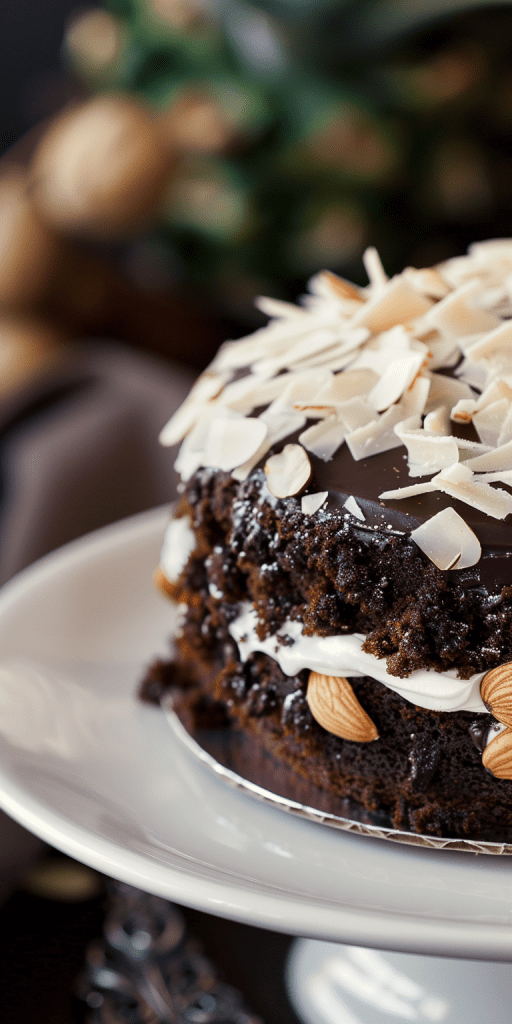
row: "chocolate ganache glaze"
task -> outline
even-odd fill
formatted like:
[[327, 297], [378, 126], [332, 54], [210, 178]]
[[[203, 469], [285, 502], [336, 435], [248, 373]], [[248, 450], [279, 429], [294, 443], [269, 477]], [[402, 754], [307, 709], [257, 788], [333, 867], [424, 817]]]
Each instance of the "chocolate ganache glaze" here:
[[366, 532], [381, 529], [388, 533], [408, 534], [445, 508], [453, 507], [476, 534], [482, 546], [482, 555], [476, 566], [460, 570], [449, 570], [448, 577], [465, 587], [484, 587], [489, 594], [499, 594], [504, 587], [512, 585], [512, 523], [509, 516], [506, 521], [497, 520], [440, 491], [436, 491], [400, 500], [387, 499], [381, 502], [378, 496], [383, 491], [406, 486], [410, 483], [407, 465], [407, 455], [401, 448], [371, 456], [365, 460], [355, 461], [344, 445], [328, 463], [311, 456], [315, 480], [319, 491], [329, 490], [327, 508], [341, 510], [349, 496], [354, 496], [367, 520], [357, 527], [362, 540]]

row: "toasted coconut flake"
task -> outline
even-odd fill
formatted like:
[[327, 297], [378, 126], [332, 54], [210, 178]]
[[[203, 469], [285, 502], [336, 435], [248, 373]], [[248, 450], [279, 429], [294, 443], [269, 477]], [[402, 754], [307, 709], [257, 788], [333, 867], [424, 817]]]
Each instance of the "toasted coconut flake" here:
[[307, 419], [319, 420], [324, 419], [331, 415], [335, 414], [337, 410], [334, 406], [316, 405], [305, 405], [298, 403], [295, 407], [297, 411], [302, 412]]
[[357, 461], [375, 454], [401, 446], [401, 441], [394, 432], [394, 426], [404, 417], [404, 409], [400, 405], [393, 406], [380, 416], [363, 427], [357, 429], [346, 435], [345, 439], [353, 457]]
[[494, 403], [503, 399], [512, 402], [512, 389], [506, 381], [501, 379], [497, 379], [490, 382], [483, 390], [477, 401], [477, 408], [479, 411]]
[[388, 281], [388, 277], [384, 269], [378, 253], [375, 247], [371, 246], [366, 249], [362, 257], [363, 261], [369, 280], [371, 286], [378, 289], [386, 285]]
[[430, 481], [428, 482], [420, 483], [383, 492], [378, 497], [383, 500], [396, 500], [405, 499], [411, 497], [415, 497], [421, 494], [434, 491], [438, 488]]
[[395, 425], [395, 432], [406, 448], [408, 454], [409, 476], [414, 477], [436, 473], [458, 461], [459, 455], [456, 441], [453, 437], [428, 434], [424, 429], [412, 429], [409, 425], [412, 421], [408, 420]]
[[425, 431], [442, 436], [448, 436], [450, 433], [450, 419], [447, 407], [443, 405], [432, 411], [425, 416], [424, 425]]
[[466, 349], [466, 355], [472, 362], [477, 362], [483, 359], [487, 360], [507, 354], [512, 357], [512, 322], [508, 320], [501, 323], [488, 333], [473, 343], [470, 347]]
[[435, 327], [441, 334], [449, 339], [455, 339], [480, 332], [492, 331], [498, 324], [498, 318], [472, 304], [479, 286], [476, 281], [469, 281], [450, 293], [430, 308], [422, 320], [422, 326]]
[[501, 470], [503, 471], [492, 472], [484, 474], [475, 474], [475, 481], [479, 483], [488, 484], [499, 482], [504, 483], [510, 486], [512, 485], [512, 470]]
[[491, 450], [489, 446], [484, 445], [479, 442], [471, 441], [455, 437], [455, 439], [459, 452], [459, 462], [462, 463], [467, 464], [469, 460], [476, 456], [485, 454]]
[[494, 449], [484, 454], [478, 455], [466, 460], [465, 465], [474, 472], [492, 472], [512, 469], [512, 440], [505, 444]]
[[440, 570], [445, 571], [455, 568], [460, 569], [466, 568], [477, 563], [481, 556], [481, 547], [477, 537], [464, 520], [453, 508], [449, 507], [439, 512], [411, 533], [411, 537], [418, 546]]
[[[195, 473], [197, 469], [204, 465], [204, 450], [212, 419], [218, 410], [218, 406], [211, 402], [204, 405], [201, 414], [192, 428], [182, 442], [175, 464], [175, 471], [186, 481]], [[230, 418], [237, 415], [228, 411]]]
[[347, 511], [358, 519], [362, 521], [367, 520], [362, 510], [358, 504], [354, 496], [350, 495], [344, 503], [343, 507], [347, 509]]
[[419, 372], [425, 360], [424, 354], [420, 352], [410, 352], [397, 359], [392, 360], [382, 376], [368, 396], [368, 400], [378, 412], [382, 412], [396, 402], [410, 386]]
[[219, 395], [225, 383], [229, 378], [229, 374], [219, 374], [205, 371], [194, 384], [186, 399], [162, 429], [159, 436], [160, 443], [164, 446], [171, 446], [180, 442], [186, 435], [201, 415], [206, 404]]
[[307, 485], [311, 476], [311, 465], [305, 449], [301, 445], [295, 444], [289, 444], [284, 447], [283, 451], [269, 458], [264, 467], [267, 479], [267, 487], [276, 498], [284, 498], [296, 495]]
[[465, 357], [456, 369], [456, 376], [458, 379], [477, 391], [482, 391], [486, 386], [488, 371], [484, 362], [479, 363], [473, 362]]
[[336, 310], [338, 316], [342, 314], [348, 317], [365, 300], [366, 296], [361, 288], [347, 281], [328, 271], [320, 271], [308, 280], [308, 294], [302, 297], [301, 301], [309, 310], [318, 308]]
[[439, 489], [453, 497], [464, 502], [497, 519], [503, 519], [512, 512], [512, 495], [500, 489], [475, 481], [471, 470], [466, 466], [458, 463], [441, 472], [431, 482]]
[[203, 403], [186, 400], [176, 411], [160, 433], [159, 438], [159, 442], [164, 446], [172, 446], [182, 441], [193, 427], [199, 418], [204, 407]]
[[353, 363], [355, 355], [351, 352], [347, 352], [346, 347], [343, 343], [339, 343], [317, 356], [313, 356], [307, 359], [303, 359], [293, 368], [298, 371], [312, 370], [320, 367], [326, 370], [337, 372], [344, 369]]
[[336, 409], [337, 414], [343, 425], [346, 432], [351, 432], [375, 420], [375, 410], [369, 402], [361, 398], [355, 397], [339, 404]]
[[255, 307], [268, 316], [278, 318], [302, 318], [307, 315], [304, 309], [292, 303], [266, 296], [257, 296], [254, 301]]
[[428, 332], [434, 334], [436, 338], [423, 337], [423, 341], [427, 344], [430, 352], [429, 369], [433, 371], [440, 368], [444, 368], [456, 366], [460, 359], [460, 347], [451, 339], [442, 338], [437, 332]]
[[440, 405], [446, 405], [450, 410], [461, 400], [472, 400], [476, 397], [470, 387], [465, 383], [455, 378], [451, 378], [439, 373], [434, 372], [430, 374], [430, 388], [427, 405], [427, 412], [428, 412]]
[[423, 414], [429, 396], [430, 386], [430, 378], [419, 375], [410, 387], [403, 395], [398, 405], [402, 407], [403, 411], [403, 420], [415, 415]]
[[222, 416], [218, 416], [212, 420], [204, 452], [204, 465], [225, 471], [230, 471], [249, 459], [259, 449], [267, 434], [267, 425], [259, 418], [240, 418], [236, 420]]
[[316, 394], [315, 399], [334, 406], [352, 399], [366, 396], [378, 379], [377, 373], [368, 367], [361, 369], [350, 369], [341, 373], [333, 374], [328, 384]]
[[481, 442], [492, 447], [496, 446], [505, 420], [511, 407], [511, 403], [505, 397], [498, 401], [486, 406], [480, 411], [473, 416], [473, 422]]
[[307, 515], [312, 515], [318, 511], [325, 502], [328, 496], [328, 491], [321, 492], [318, 492], [313, 494], [303, 495], [301, 499], [301, 511]]
[[425, 314], [432, 305], [432, 301], [415, 291], [401, 276], [397, 275], [376, 291], [360, 309], [356, 310], [351, 319], [351, 325], [363, 325], [369, 328], [374, 334], [409, 322]]
[[324, 326], [326, 321], [321, 317], [317, 318], [312, 314], [305, 313], [303, 317], [285, 318], [272, 321], [265, 327], [259, 329], [245, 338], [233, 342], [229, 342], [222, 346], [212, 364], [211, 369], [217, 373], [231, 371], [241, 368], [252, 366], [261, 360], [275, 358], [288, 349], [293, 342]]
[[314, 331], [311, 327], [304, 336], [304, 332], [294, 341], [290, 340], [286, 347], [276, 354], [271, 354], [255, 361], [252, 365], [253, 373], [268, 377], [274, 375], [286, 368], [293, 368], [300, 363], [302, 359], [315, 359], [320, 354], [333, 348], [338, 342], [338, 337], [335, 331], [323, 326]]
[[287, 385], [287, 379], [290, 375], [286, 374], [266, 380], [258, 378], [251, 374], [226, 385], [219, 397], [219, 403], [244, 414], [250, 413], [256, 407], [267, 405], [281, 395]]
[[503, 446], [512, 440], [512, 403], [503, 423], [497, 442], [498, 446]]
[[300, 434], [299, 441], [308, 451], [325, 461], [329, 461], [345, 439], [345, 431], [343, 425], [338, 416], [334, 413], [321, 420]]
[[306, 420], [304, 416], [281, 407], [277, 408], [274, 402], [259, 418], [267, 426], [267, 434], [260, 446], [249, 459], [234, 469], [232, 473], [233, 478], [241, 482], [246, 479], [250, 472], [266, 454], [274, 444], [278, 443], [285, 438], [301, 429], [305, 424]]
[[363, 302], [364, 298], [358, 288], [351, 283], [331, 272], [327, 271], [323, 271], [318, 277], [322, 278], [326, 285], [328, 292], [338, 298], [347, 299], [359, 303]]
[[408, 266], [403, 272], [404, 279], [416, 290], [434, 299], [440, 300], [449, 293], [450, 287], [444, 280], [437, 269], [431, 268], [416, 269]]
[[276, 444], [290, 434], [294, 433], [304, 427], [306, 422], [305, 416], [289, 408], [278, 403], [273, 403], [259, 417], [267, 426], [267, 439], [270, 445]]
[[473, 399], [463, 399], [458, 401], [456, 405], [452, 408], [450, 417], [453, 422], [467, 424], [471, 422], [473, 417], [477, 410], [477, 402]]
[[[506, 447], [512, 443], [512, 320], [499, 320], [512, 314], [512, 245], [476, 245], [464, 259], [449, 261], [439, 269], [419, 271], [410, 268], [388, 281], [375, 250], [365, 256], [371, 284], [363, 290], [325, 272], [315, 276], [301, 306], [265, 298], [257, 302], [275, 320], [243, 340], [223, 346], [209, 370], [202, 375], [184, 404], [162, 431], [162, 442], [168, 444], [183, 440], [177, 464], [186, 479], [201, 465], [217, 463], [242, 481], [273, 445], [295, 432], [322, 457], [330, 458], [345, 436], [355, 460], [406, 444], [411, 474], [435, 473], [427, 489], [438, 489], [501, 519], [510, 512], [511, 495], [492, 485], [499, 481], [509, 484], [512, 467]], [[474, 422], [481, 440], [477, 443], [450, 437], [447, 410], [455, 422]], [[254, 408], [269, 406], [252, 427], [240, 427], [236, 456], [227, 450], [236, 434], [231, 418], [249, 418]], [[453, 365], [461, 352], [464, 357], [450, 378], [435, 367]], [[425, 491], [423, 487], [384, 493], [400, 497]], [[247, 367], [248, 374], [234, 381], [233, 371]], [[499, 458], [487, 460], [490, 445], [499, 451]], [[318, 422], [306, 430], [305, 414]], [[251, 454], [233, 467], [233, 459]], [[417, 416], [425, 416], [423, 428]]]
[[306, 406], [315, 401], [317, 395], [330, 385], [333, 376], [331, 372], [322, 368], [305, 371], [297, 371], [288, 373], [277, 379], [286, 379], [286, 385], [283, 389], [280, 399], [273, 404], [271, 411], [278, 411], [285, 408], [290, 411], [299, 409], [302, 405]]

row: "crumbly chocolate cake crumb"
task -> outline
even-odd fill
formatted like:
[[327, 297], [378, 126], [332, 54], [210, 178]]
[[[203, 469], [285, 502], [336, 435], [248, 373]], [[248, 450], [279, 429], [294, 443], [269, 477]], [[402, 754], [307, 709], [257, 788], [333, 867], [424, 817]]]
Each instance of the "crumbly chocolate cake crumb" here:
[[139, 686], [138, 696], [143, 702], [158, 705], [160, 704], [162, 696], [172, 688], [183, 690], [191, 689], [197, 684], [193, 677], [180, 661], [165, 661], [157, 658], [149, 667]]
[[[366, 634], [365, 651], [386, 660], [389, 674], [404, 678], [419, 667], [441, 671], [456, 667], [462, 679], [512, 659], [512, 600], [509, 587], [491, 602], [482, 586], [467, 587], [436, 568], [408, 537], [365, 529], [338, 510], [320, 510], [315, 516], [305, 517], [296, 498], [275, 502], [267, 490], [263, 471], [256, 471], [247, 481], [237, 484], [228, 474], [202, 469], [189, 481], [180, 506], [180, 514], [189, 514], [199, 543], [180, 579], [178, 598], [189, 605], [188, 618], [197, 624], [186, 631], [197, 652], [210, 657], [216, 645], [215, 624], [218, 607], [235, 612], [237, 601], [250, 599], [259, 613], [258, 633], [261, 639], [277, 631], [289, 619], [303, 622], [304, 633], [325, 636], [357, 632]], [[203, 608], [199, 617], [198, 594]]]

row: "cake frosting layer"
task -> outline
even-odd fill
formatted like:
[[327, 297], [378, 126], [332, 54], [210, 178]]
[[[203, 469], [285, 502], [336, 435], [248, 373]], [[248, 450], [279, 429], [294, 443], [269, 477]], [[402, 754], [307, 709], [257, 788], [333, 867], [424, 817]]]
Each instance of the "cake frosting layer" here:
[[247, 602], [229, 628], [230, 634], [237, 643], [241, 661], [245, 661], [255, 652], [264, 653], [275, 659], [286, 676], [295, 676], [305, 669], [330, 676], [371, 676], [415, 705], [427, 709], [446, 712], [465, 711], [489, 713], [480, 695], [480, 683], [485, 673], [480, 673], [462, 681], [454, 670], [441, 673], [430, 670], [415, 670], [404, 681], [392, 676], [386, 671], [385, 663], [363, 650], [366, 637], [357, 633], [326, 637], [303, 635], [301, 622], [286, 621], [278, 633], [261, 640], [257, 632], [258, 618], [253, 608]]

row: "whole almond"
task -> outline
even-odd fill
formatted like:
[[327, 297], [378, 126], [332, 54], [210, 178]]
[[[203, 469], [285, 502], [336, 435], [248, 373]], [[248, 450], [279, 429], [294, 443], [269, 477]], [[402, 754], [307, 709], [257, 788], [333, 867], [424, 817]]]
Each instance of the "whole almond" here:
[[512, 663], [507, 663], [487, 672], [480, 685], [480, 691], [483, 702], [491, 709], [492, 713], [496, 719], [506, 725], [512, 727]]
[[497, 734], [495, 738], [491, 741], [485, 749], [482, 756], [482, 762], [485, 767], [489, 769], [496, 778], [512, 780], [512, 728], [507, 729]]
[[307, 699], [312, 715], [318, 723], [329, 732], [341, 738], [356, 742], [369, 742], [378, 739], [378, 732], [373, 722], [361, 706], [355, 695], [351, 685], [346, 678], [326, 675], [311, 671], [309, 678], [307, 692]]

